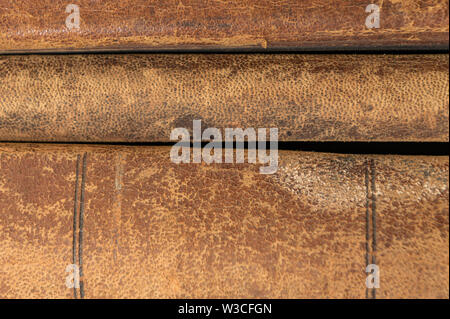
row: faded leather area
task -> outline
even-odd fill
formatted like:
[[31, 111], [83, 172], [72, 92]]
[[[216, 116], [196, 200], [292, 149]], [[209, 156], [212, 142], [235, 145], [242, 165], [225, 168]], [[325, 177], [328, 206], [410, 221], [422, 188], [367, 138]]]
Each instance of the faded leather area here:
[[202, 120], [202, 127], [231, 128], [278, 128], [280, 141], [448, 141], [449, 131], [449, 54], [413, 55], [303, 55], [297, 54], [275, 55], [168, 55], [151, 54], [147, 55], [82, 55], [0, 56], [0, 141], [116, 142], [155, 142], [168, 141], [172, 130], [180, 126], [192, 131], [192, 120]]
[[[68, 30], [65, 23], [69, 14], [64, 11], [69, 2], [60, 0], [20, 1], [0, 0], [0, 52], [134, 50], [239, 49], [268, 50], [272, 49], [321, 50], [369, 48], [375, 50], [390, 48], [448, 48], [449, 27], [448, 0], [397, 0], [381, 1], [339, 0], [331, 1], [301, 0], [236, 0], [232, 1], [210, 0], [206, 1], [190, 0], [150, 0], [93, 1], [89, 0], [76, 0], [80, 13], [80, 28]], [[369, 13], [364, 10], [370, 2], [380, 6], [380, 29], [368, 29], [365, 23]]]
[[[375, 257], [381, 273], [381, 287], [376, 290], [376, 298], [449, 298], [448, 157], [420, 156], [371, 156], [281, 151], [278, 173], [271, 175], [260, 175], [257, 164], [174, 164], [169, 160], [169, 147], [150, 147], [0, 144], [0, 298], [74, 297], [73, 289], [66, 288], [66, 265], [73, 262], [73, 207], [83, 207], [82, 240], [74, 244], [81, 245], [84, 298], [372, 298], [372, 293], [365, 286], [367, 258]], [[83, 196], [74, 196], [76, 184], [79, 193]]]

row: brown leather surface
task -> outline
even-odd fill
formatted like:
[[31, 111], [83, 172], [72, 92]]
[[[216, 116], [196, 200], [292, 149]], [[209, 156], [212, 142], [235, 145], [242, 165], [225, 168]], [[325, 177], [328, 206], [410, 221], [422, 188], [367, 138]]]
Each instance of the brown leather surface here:
[[[282, 49], [318, 49], [369, 48], [373, 49], [400, 48], [449, 48], [449, 0], [394, 0], [386, 1], [338, 0], [331, 1], [315, 0], [235, 0], [231, 1], [213, 0], [120, 0], [99, 1], [85, 0], [70, 1], [56, 0], [24, 0], [20, 1], [0, 0], [0, 52], [53, 51], [125, 50], [190, 49], [255, 49], [259, 50]], [[380, 29], [368, 29], [364, 23], [369, 13], [365, 12], [366, 6], [372, 3], [380, 6]], [[76, 3], [80, 9], [80, 29], [67, 29], [65, 22], [69, 14], [65, 12], [66, 5]]]
[[[275, 298], [373, 298], [373, 291], [365, 288], [366, 264], [374, 260], [380, 268], [380, 288], [376, 290], [376, 298], [449, 298], [449, 211], [448, 157], [418, 156], [376, 156], [320, 154], [281, 150], [279, 169], [275, 175], [261, 175], [255, 164], [172, 164], [169, 159], [169, 147], [154, 147], [0, 144], [0, 297], [74, 298], [74, 290], [66, 287], [66, 266], [81, 257], [83, 293], [84, 298], [166, 298], [262, 297]], [[76, 222], [74, 228], [74, 206], [78, 209]]]
[[172, 130], [177, 127], [192, 129], [192, 120], [202, 120], [202, 127], [231, 128], [252, 128], [278, 127], [280, 141], [449, 141], [449, 54], [413, 55], [225, 55], [221, 54], [165, 55], [150, 54], [146, 55], [86, 55], [8, 56], [0, 57], [0, 141], [50, 141], [145, 142], [168, 141]]

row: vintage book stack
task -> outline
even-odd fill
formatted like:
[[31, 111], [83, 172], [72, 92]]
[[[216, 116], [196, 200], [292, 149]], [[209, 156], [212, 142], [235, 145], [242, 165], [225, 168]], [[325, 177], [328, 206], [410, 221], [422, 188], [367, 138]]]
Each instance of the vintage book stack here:
[[[303, 0], [162, 0], [21, 0], [0, 0], [0, 298], [449, 298], [449, 0]], [[232, 162], [221, 161], [227, 149], [207, 149], [208, 139], [199, 144], [195, 124], [201, 123], [201, 132], [219, 132], [225, 139], [227, 128], [258, 131], [267, 128], [265, 147], [277, 154], [275, 172], [261, 173], [264, 165], [259, 152], [256, 162], [251, 162], [252, 133], [244, 145], [231, 143]], [[181, 142], [175, 131], [188, 132], [187, 143]], [[177, 145], [176, 156], [187, 155], [180, 164], [172, 156]], [[216, 156], [212, 163], [205, 160], [205, 151]], [[193, 158], [198, 150], [203, 156], [199, 163]], [[244, 154], [244, 164], [237, 161], [238, 153]], [[278, 134], [269, 137], [269, 128]]]

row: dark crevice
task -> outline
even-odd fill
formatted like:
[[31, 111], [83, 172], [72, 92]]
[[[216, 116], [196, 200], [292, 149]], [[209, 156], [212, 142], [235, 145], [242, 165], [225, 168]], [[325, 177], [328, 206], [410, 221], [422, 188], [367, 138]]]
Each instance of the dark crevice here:
[[65, 51], [49, 50], [17, 51], [12, 51], [0, 52], [0, 55], [59, 55], [114, 54], [173, 54], [177, 55], [192, 54], [361, 54], [382, 55], [389, 54], [393, 55], [404, 54], [449, 54], [449, 45], [434, 46], [394, 46], [366, 47], [362, 46], [344, 47], [329, 47], [327, 46], [303, 48], [234, 48], [221, 48], [181, 49], [177, 48], [171, 49], [148, 49], [148, 50], [136, 48], [124, 49], [93, 49]]
[[[408, 155], [420, 155], [449, 156], [449, 142], [278, 142], [278, 150], [285, 150], [332, 153], [349, 154], [375, 154]], [[46, 142], [24, 141], [0, 141], [0, 143], [11, 144], [21, 144], [25, 143], [30, 144], [78, 145], [125, 146], [171, 146], [176, 144], [176, 142], [139, 142], [135, 143], [125, 142]], [[184, 145], [181, 142], [181, 146], [193, 146], [192, 142]], [[248, 149], [248, 142], [245, 142], [243, 147]], [[233, 148], [242, 148], [234, 143]], [[209, 143], [207, 142], [202, 142], [202, 147]], [[267, 141], [266, 149], [271, 148]], [[222, 146], [225, 148], [225, 142]]]

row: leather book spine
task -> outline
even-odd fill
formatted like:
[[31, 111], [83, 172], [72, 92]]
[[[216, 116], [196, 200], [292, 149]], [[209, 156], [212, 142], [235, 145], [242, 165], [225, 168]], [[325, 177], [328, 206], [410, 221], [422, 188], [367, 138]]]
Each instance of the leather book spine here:
[[43, 52], [134, 51], [177, 50], [239, 50], [260, 51], [283, 50], [328, 50], [449, 49], [449, 0], [420, 0], [386, 1], [338, 0], [330, 1], [308, 0], [285, 0], [281, 1], [267, 0], [236, 0], [232, 1], [210, 0], [206, 1], [190, 0], [150, 0], [93, 1], [89, 0], [58, 1], [52, 0], [24, 0], [20, 1], [0, 0], [0, 53]]
[[[449, 165], [447, 156], [341, 155], [280, 150], [278, 171], [271, 175], [260, 174], [260, 164], [238, 163], [221, 164], [191, 163], [174, 164], [169, 157], [170, 147], [97, 146], [25, 144], [0, 144], [0, 298], [449, 298]], [[379, 277], [374, 287], [365, 283], [375, 268]], [[80, 275], [79, 286], [72, 282], [75, 265]]]
[[280, 54], [273, 55], [255, 54], [143, 54], [113, 55], [92, 54], [88, 55], [36, 55], [0, 56], [0, 141], [113, 142], [169, 142], [172, 129], [180, 127], [188, 129], [192, 135], [193, 120], [202, 120], [202, 127], [229, 128], [279, 128], [279, 141], [410, 141], [446, 142], [449, 136], [449, 54], [363, 55]]

